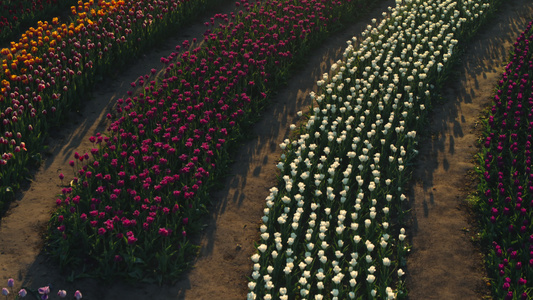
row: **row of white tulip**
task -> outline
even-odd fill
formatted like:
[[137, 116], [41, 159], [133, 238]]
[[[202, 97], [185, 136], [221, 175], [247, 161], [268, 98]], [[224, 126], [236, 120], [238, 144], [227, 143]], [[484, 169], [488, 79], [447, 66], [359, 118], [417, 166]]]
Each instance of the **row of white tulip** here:
[[323, 88], [321, 93], [309, 95], [319, 105], [314, 107], [307, 123], [299, 128], [293, 124], [291, 128], [300, 132], [299, 138], [285, 141], [279, 146], [286, 151], [278, 165], [281, 173], [279, 186], [273, 188], [266, 200], [258, 252], [252, 256], [253, 270], [249, 284], [248, 299], [397, 299], [406, 295], [403, 267], [407, 250], [405, 230], [401, 227], [406, 196], [401, 191], [407, 180], [406, 165], [417, 153], [415, 148], [417, 129], [430, 103], [432, 86], [438, 79], [452, 56], [462, 30], [476, 23], [489, 8], [489, 1], [418, 0], [406, 1], [396, 0], [396, 6], [383, 13], [383, 19], [379, 24], [375, 19], [362, 34], [364, 38], [357, 51], [350, 40], [344, 54], [344, 58], [331, 67], [331, 75], [326, 74], [316, 83]]

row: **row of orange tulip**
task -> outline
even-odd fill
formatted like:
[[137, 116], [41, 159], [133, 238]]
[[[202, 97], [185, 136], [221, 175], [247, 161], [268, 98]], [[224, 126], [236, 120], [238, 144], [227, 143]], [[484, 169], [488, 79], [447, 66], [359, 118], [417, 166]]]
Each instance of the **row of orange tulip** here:
[[2, 85], [0, 92], [0, 102], [4, 101], [6, 97], [7, 87], [12, 85], [13, 82], [24, 81], [23, 83], [27, 84], [27, 78], [22, 77], [28, 73], [28, 68], [33, 65], [42, 63], [41, 54], [48, 52], [55, 52], [55, 49], [64, 38], [72, 37], [81, 32], [86, 23], [89, 24], [93, 23], [91, 17], [103, 17], [109, 12], [124, 4], [124, 0], [106, 2], [100, 0], [96, 5], [96, 11], [94, 0], [84, 2], [80, 0], [77, 7], [72, 5], [71, 12], [75, 17], [73, 21], [69, 23], [60, 23], [58, 18], [53, 18], [51, 22], [43, 21], [39, 21], [36, 28], [30, 27], [21, 37], [18, 42], [12, 41], [10, 48], [4, 48], [0, 50], [2, 62], [2, 73], [0, 73], [0, 78]]
[[50, 16], [59, 14], [77, 2], [74, 0], [24, 0], [12, 1], [0, 0], [0, 45], [5, 45], [5, 43], [21, 35], [19, 34], [28, 28], [28, 24], [34, 24], [39, 20], [48, 18]]
[[175, 28], [191, 18], [194, 14], [205, 8], [207, 0], [173, 0], [169, 1], [151, 0], [147, 1], [127, 0], [79, 0], [77, 4], [71, 8], [72, 15], [69, 22], [63, 22], [58, 18], [38, 22], [36, 27], [29, 28], [18, 40], [10, 43], [8, 47], [0, 49], [0, 131], [2, 135], [0, 141], [0, 205], [10, 198], [28, 172], [28, 164], [32, 161], [38, 162], [43, 142], [51, 125], [59, 125], [62, 113], [78, 103], [83, 98], [99, 76], [102, 77], [126, 63], [128, 59], [140, 54], [171, 27]]

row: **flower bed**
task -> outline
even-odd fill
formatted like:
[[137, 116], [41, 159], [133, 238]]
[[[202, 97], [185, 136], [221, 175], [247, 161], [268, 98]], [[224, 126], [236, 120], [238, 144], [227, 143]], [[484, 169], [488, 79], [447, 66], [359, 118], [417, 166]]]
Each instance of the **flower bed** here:
[[72, 0], [63, 1], [53, 0], [26, 0], [12, 1], [2, 0], [0, 3], [0, 46], [13, 39], [27, 28], [30, 24], [34, 24], [39, 20], [60, 14], [78, 1]]
[[457, 43], [471, 36], [483, 21], [494, 3], [490, 1], [396, 1], [396, 7], [389, 9], [381, 23], [372, 25], [363, 33], [364, 40], [359, 49], [355, 49], [349, 40], [343, 59], [332, 66], [332, 75], [326, 74], [316, 83], [323, 89], [318, 95], [311, 93], [311, 97], [317, 104], [305, 125], [292, 127], [300, 136], [292, 140], [287, 139], [279, 146], [286, 151], [277, 167], [281, 170], [279, 186], [273, 188], [266, 200], [258, 252], [251, 257], [254, 265], [249, 284], [248, 299], [386, 299], [405, 298], [407, 294], [404, 281], [405, 256], [409, 249], [403, 224], [405, 210], [403, 188], [409, 178], [408, 167], [416, 152], [416, 133], [426, 121], [426, 112], [431, 104], [431, 91], [434, 85], [440, 85], [457, 53]]
[[481, 240], [489, 247], [486, 260], [494, 297], [498, 299], [532, 299], [533, 289], [528, 281], [533, 280], [533, 202], [532, 198], [533, 190], [532, 156], [533, 106], [533, 86], [531, 69], [533, 69], [533, 51], [529, 48], [533, 40], [533, 20], [518, 38], [514, 45], [511, 60], [506, 67], [502, 79], [498, 82], [496, 95], [486, 123], [482, 150], [479, 156], [479, 166], [480, 182], [478, 186], [479, 198], [475, 203], [480, 216], [479, 220], [482, 229]]
[[141, 77], [132, 84], [133, 91], [128, 99], [119, 99], [113, 122], [109, 129], [109, 137], [99, 134], [91, 138], [95, 146], [91, 154], [77, 155], [71, 163], [79, 176], [57, 201], [59, 207], [51, 221], [48, 242], [50, 252], [59, 260], [61, 265], [71, 267], [84, 266], [89, 273], [103, 277], [116, 276], [138, 280], [155, 279], [159, 281], [176, 279], [193, 258], [197, 247], [190, 243], [189, 236], [203, 225], [198, 219], [205, 214], [209, 200], [208, 191], [224, 171], [231, 148], [268, 98], [268, 94], [286, 78], [295, 60], [328, 34], [328, 27], [346, 17], [353, 18], [355, 7], [365, 1], [306, 1], [296, 4], [291, 1], [269, 1], [250, 3], [244, 0], [236, 3], [242, 10], [235, 14], [214, 16], [209, 23], [214, 24], [217, 19], [222, 22], [218, 28], [206, 32], [202, 45], [197, 47], [186, 41], [176, 50], [185, 50], [161, 59], [166, 67]]
[[50, 128], [59, 125], [62, 120], [63, 113], [72, 107], [80, 104], [80, 100], [85, 99], [96, 82], [130, 62], [132, 58], [144, 51], [151, 43], [160, 39], [169, 29], [182, 24], [206, 6], [206, 0], [184, 1], [120, 1], [111, 0], [110, 2], [89, 0], [71, 8], [74, 18], [73, 22], [60, 24], [59, 19], [55, 18], [50, 22], [39, 22], [37, 28], [30, 28], [18, 42], [12, 42], [10, 48], [1, 49], [2, 69], [0, 76], [0, 106], [1, 116], [0, 131], [4, 135], [0, 140], [0, 176], [2, 183], [0, 190], [0, 210], [4, 203], [12, 198], [20, 183], [28, 174], [28, 164], [40, 162], [40, 153], [43, 149], [43, 142]]

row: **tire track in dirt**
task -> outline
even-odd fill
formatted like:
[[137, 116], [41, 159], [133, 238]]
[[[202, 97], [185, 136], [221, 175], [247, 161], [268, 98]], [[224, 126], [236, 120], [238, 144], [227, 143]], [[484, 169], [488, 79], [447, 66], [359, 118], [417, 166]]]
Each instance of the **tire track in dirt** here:
[[408, 286], [410, 299], [478, 299], [491, 294], [484, 280], [485, 273], [482, 257], [471, 241], [475, 231], [465, 201], [468, 194], [474, 190], [476, 186], [469, 186], [468, 174], [474, 167], [473, 155], [477, 152], [476, 142], [482, 126], [477, 124], [482, 110], [491, 103], [494, 89], [507, 63], [512, 45], [528, 23], [533, 17], [533, 2], [526, 0], [518, 0], [503, 4], [496, 14], [467, 45], [460, 62], [455, 68], [443, 90], [443, 103], [434, 105], [429, 129], [432, 134], [421, 139], [419, 153], [413, 175], [413, 182], [410, 193], [410, 201], [412, 209], [412, 223], [408, 231], [411, 235], [412, 250], [407, 261]]

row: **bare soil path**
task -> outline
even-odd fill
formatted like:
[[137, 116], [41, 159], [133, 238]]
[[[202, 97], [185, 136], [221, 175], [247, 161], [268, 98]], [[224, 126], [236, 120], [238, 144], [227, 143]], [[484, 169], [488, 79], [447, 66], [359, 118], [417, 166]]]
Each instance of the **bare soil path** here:
[[[72, 114], [67, 125], [51, 136], [49, 154], [27, 189], [21, 193], [0, 223], [0, 284], [12, 276], [18, 284], [34, 288], [52, 283], [53, 290], [66, 289], [71, 296], [76, 289], [81, 289], [85, 299], [240, 299], [245, 298], [251, 266], [249, 258], [254, 251], [253, 242], [258, 239], [258, 225], [263, 212], [264, 201], [270, 188], [276, 184], [275, 166], [281, 154], [278, 144], [287, 137], [289, 125], [298, 121], [296, 114], [299, 110], [306, 111], [310, 103], [307, 94], [316, 89], [316, 80], [341, 56], [348, 40], [360, 33], [372, 18], [378, 18], [395, 1], [387, 0], [374, 9], [368, 16], [330, 38], [320, 47], [311, 52], [307, 63], [294, 73], [289, 83], [279, 92], [252, 131], [253, 138], [243, 143], [224, 183], [225, 188], [212, 194], [213, 204], [205, 232], [198, 240], [201, 246], [201, 252], [193, 268], [175, 286], [160, 286], [141, 284], [133, 286], [115, 282], [103, 283], [89, 279], [78, 280], [72, 285], [46, 258], [41, 251], [43, 230], [55, 203], [55, 195], [60, 192], [59, 173], [72, 174], [68, 162], [75, 152], [86, 153], [91, 147], [88, 137], [105, 129], [105, 116], [115, 101], [126, 93], [130, 83], [153, 68], [160, 69], [159, 57], [169, 54], [184, 39], [200, 38], [204, 30], [203, 21], [215, 13], [233, 11], [233, 1], [225, 1], [205, 14], [203, 19], [157, 47], [158, 51], [147, 54], [135, 64], [105, 81], [95, 89], [93, 99], [77, 114]], [[471, 42], [465, 61], [469, 63], [461, 68], [460, 74], [466, 74], [449, 87], [453, 92], [441, 107], [437, 105], [432, 130], [441, 133], [438, 138], [421, 143], [420, 162], [414, 174], [418, 183], [413, 186], [414, 223], [411, 227], [413, 238], [413, 252], [409, 259], [411, 299], [476, 299], [450, 296], [445, 291], [459, 289], [455, 279], [467, 278], [461, 283], [467, 291], [475, 290], [483, 273], [467, 235], [463, 236], [462, 227], [469, 228], [464, 210], [455, 210], [465, 193], [458, 190], [466, 173], [472, 166], [470, 156], [474, 149], [475, 135], [470, 130], [484, 105], [473, 100], [481, 96], [484, 104], [488, 101], [495, 79], [500, 73], [510, 44], [525, 23], [524, 16], [532, 17], [533, 4], [528, 0], [518, 0], [502, 9], [502, 14], [483, 34], [482, 38]], [[459, 239], [445, 247], [440, 244], [443, 235]], [[442, 282], [442, 278], [450, 279], [450, 284]], [[501, 29], [492, 32], [494, 26]]]
[[512, 46], [529, 21], [533, 20], [533, 2], [529, 0], [518, 0], [505, 3], [496, 15], [468, 44], [461, 61], [443, 91], [443, 103], [434, 105], [430, 128], [432, 135], [424, 137], [420, 142], [418, 162], [413, 173], [410, 200], [412, 208], [412, 224], [409, 230], [412, 237], [412, 250], [408, 260], [408, 284], [410, 299], [479, 299], [490, 294], [484, 276], [484, 267], [482, 258], [472, 242], [475, 231], [465, 203], [466, 196], [476, 188], [468, 185], [472, 180], [467, 177], [474, 167], [473, 155], [477, 152], [476, 142], [482, 127], [478, 123], [482, 110], [491, 103], [495, 86], [506, 66]]

